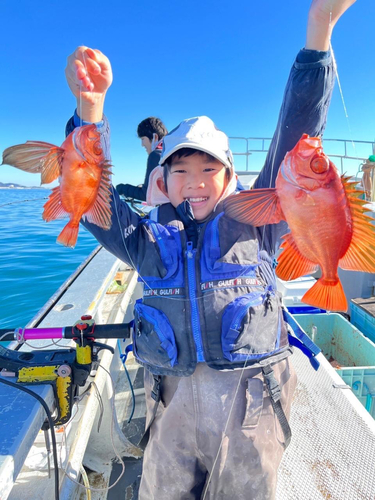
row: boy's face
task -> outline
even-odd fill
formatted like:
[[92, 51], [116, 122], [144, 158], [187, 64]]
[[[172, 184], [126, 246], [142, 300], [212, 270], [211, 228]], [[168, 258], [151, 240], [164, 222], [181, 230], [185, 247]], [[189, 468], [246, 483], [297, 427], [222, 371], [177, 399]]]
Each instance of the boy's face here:
[[216, 204], [223, 193], [227, 183], [227, 179], [225, 166], [219, 161], [207, 155], [193, 154], [193, 155], [177, 159], [172, 163], [167, 179], [168, 196], [173, 206], [176, 207], [185, 200], [189, 200], [195, 217], [198, 221], [203, 220], [212, 212]]

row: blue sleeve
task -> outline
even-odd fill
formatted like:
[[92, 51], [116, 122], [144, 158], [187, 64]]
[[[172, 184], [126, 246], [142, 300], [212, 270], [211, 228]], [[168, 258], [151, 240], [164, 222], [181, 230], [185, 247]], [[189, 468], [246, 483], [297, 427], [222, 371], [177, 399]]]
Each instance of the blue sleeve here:
[[275, 180], [281, 163], [286, 153], [292, 149], [304, 133], [314, 136], [321, 136], [324, 131], [335, 78], [335, 73], [330, 52], [308, 50], [302, 49], [298, 54], [290, 73], [286, 87], [275, 133], [271, 142], [264, 166], [255, 183], [253, 188], [267, 188], [275, 186]]
[[[325, 128], [328, 110], [334, 85], [335, 75], [332, 58], [330, 52], [308, 50], [302, 49], [298, 54], [290, 73], [286, 87], [276, 129], [270, 145], [264, 166], [253, 186], [255, 188], [267, 188], [274, 187], [278, 171], [282, 161], [288, 151], [292, 150], [304, 132], [312, 136], [322, 136]], [[260, 236], [262, 247], [273, 256], [279, 247], [282, 235], [288, 232], [288, 226], [283, 220], [282, 223], [265, 226], [265, 230], [261, 229]]]
[[[138, 255], [139, 237], [142, 231], [141, 217], [130, 209], [128, 205], [120, 199], [116, 190], [111, 186], [112, 195], [111, 200], [112, 224], [109, 230], [105, 230], [94, 224], [89, 222], [83, 216], [81, 223], [98, 241], [102, 245], [110, 252], [132, 267], [137, 268], [138, 262]], [[108, 160], [110, 157], [110, 128], [107, 118], [104, 116], [102, 121], [96, 124], [98, 129], [101, 134], [103, 149]], [[66, 124], [66, 135], [72, 132], [76, 126], [86, 125], [89, 122], [82, 122], [76, 112]]]

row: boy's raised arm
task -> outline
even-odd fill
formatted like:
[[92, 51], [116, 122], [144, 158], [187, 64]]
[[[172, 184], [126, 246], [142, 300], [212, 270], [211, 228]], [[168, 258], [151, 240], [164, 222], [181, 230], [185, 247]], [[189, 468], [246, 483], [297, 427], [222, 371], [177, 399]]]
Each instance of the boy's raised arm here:
[[309, 11], [307, 28], [305, 49], [312, 50], [326, 51], [329, 50], [331, 37], [334, 26], [342, 15], [350, 6], [354, 4], [356, 0], [313, 0]]
[[254, 185], [254, 188], [265, 188], [274, 187], [279, 167], [286, 153], [292, 149], [304, 133], [314, 136], [321, 136], [325, 128], [328, 110], [332, 94], [335, 75], [332, 59], [329, 50], [329, 43], [333, 27], [344, 12], [353, 4], [356, 0], [313, 0], [309, 11], [307, 27], [306, 47], [300, 51], [292, 68], [285, 90], [277, 125], [264, 166]]
[[[77, 101], [77, 108], [75, 114], [68, 122], [66, 128], [66, 135], [72, 132], [75, 127], [89, 123], [95, 123], [102, 136], [102, 143], [107, 159], [110, 159], [110, 135], [109, 124], [103, 113], [105, 95], [112, 82], [112, 71], [109, 59], [101, 51], [79, 46], [68, 58], [65, 72], [68, 84]], [[138, 244], [138, 234], [140, 230], [140, 217], [129, 208], [126, 203], [121, 201], [116, 191], [112, 186], [111, 206], [112, 216], [110, 229], [106, 230], [86, 220], [80, 221], [106, 249], [131, 266], [137, 266]]]

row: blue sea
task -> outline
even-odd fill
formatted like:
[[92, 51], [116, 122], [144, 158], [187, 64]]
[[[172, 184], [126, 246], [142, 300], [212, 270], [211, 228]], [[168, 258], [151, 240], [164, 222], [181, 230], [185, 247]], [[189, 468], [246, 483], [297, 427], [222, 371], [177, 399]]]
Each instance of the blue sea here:
[[64, 219], [47, 223], [42, 218], [43, 207], [51, 191], [45, 189], [0, 189], [0, 328], [9, 327], [16, 328], [25, 326], [35, 315], [50, 297], [99, 243], [81, 226], [79, 232], [78, 239], [75, 249], [68, 248], [56, 243], [56, 238], [69, 219]]

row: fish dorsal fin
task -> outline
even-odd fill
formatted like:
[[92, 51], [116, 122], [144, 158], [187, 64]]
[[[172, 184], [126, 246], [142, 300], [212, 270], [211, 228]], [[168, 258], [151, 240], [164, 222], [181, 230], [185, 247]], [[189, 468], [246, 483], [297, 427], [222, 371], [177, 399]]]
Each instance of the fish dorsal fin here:
[[95, 202], [92, 208], [85, 214], [88, 221], [93, 223], [104, 229], [108, 230], [111, 226], [111, 219], [112, 213], [110, 204], [111, 196], [111, 184], [110, 177], [112, 173], [111, 170], [111, 166], [110, 162], [106, 161], [101, 164], [102, 174], [98, 194]]
[[354, 183], [349, 181], [348, 177], [342, 177], [341, 180], [346, 193], [349, 204], [352, 217], [352, 236], [350, 244], [345, 254], [339, 261], [339, 267], [346, 270], [359, 271], [373, 273], [375, 272], [375, 227], [371, 222], [375, 220], [364, 213], [368, 211], [364, 206], [367, 202], [359, 198], [364, 192], [360, 190], [356, 190], [352, 189]]
[[255, 189], [243, 191], [229, 197], [224, 200], [224, 210], [226, 215], [240, 222], [257, 226], [262, 226], [268, 224], [274, 224], [286, 219], [279, 204], [279, 199], [275, 188], [268, 189]]
[[56, 186], [58, 187], [53, 188], [52, 192], [49, 197], [48, 201], [44, 204], [44, 210], [42, 216], [45, 221], [48, 222], [52, 220], [64, 218], [69, 215], [62, 206], [61, 199], [61, 195], [60, 186]]
[[279, 278], [285, 281], [293, 280], [305, 275], [310, 274], [316, 271], [318, 267], [318, 264], [312, 262], [302, 255], [299, 250], [291, 233], [289, 233], [283, 236], [283, 242], [280, 247], [283, 250], [278, 258], [278, 264], [276, 267], [276, 273]]
[[31, 173], [41, 173], [41, 184], [49, 183], [56, 179], [60, 174], [61, 168], [62, 157], [64, 150], [52, 144], [39, 141], [27, 141], [26, 143], [10, 147], [4, 150], [3, 155], [3, 164], [7, 164]]

